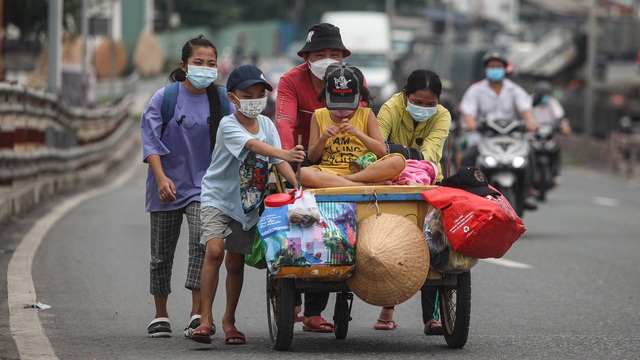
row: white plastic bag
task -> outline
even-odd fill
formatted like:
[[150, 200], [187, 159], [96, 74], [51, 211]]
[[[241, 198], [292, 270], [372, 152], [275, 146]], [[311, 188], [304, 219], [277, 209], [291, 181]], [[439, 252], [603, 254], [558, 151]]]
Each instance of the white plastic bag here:
[[309, 226], [319, 221], [320, 221], [320, 214], [318, 210], [314, 194], [301, 189], [298, 191], [302, 191], [302, 195], [296, 194], [296, 199], [293, 204], [290, 205], [287, 214], [290, 224], [299, 224], [302, 226]]

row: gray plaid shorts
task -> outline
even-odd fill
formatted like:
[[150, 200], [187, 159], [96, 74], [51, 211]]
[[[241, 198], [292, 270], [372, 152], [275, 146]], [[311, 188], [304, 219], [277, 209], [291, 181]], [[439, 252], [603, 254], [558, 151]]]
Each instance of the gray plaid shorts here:
[[171, 279], [174, 256], [180, 235], [183, 217], [186, 217], [189, 231], [189, 250], [187, 274], [185, 284], [186, 289], [200, 289], [200, 274], [204, 261], [205, 249], [200, 243], [201, 234], [200, 203], [195, 201], [190, 203], [185, 207], [178, 210], [150, 212], [151, 229], [150, 233], [151, 241], [150, 286], [150, 293], [155, 296], [166, 296], [171, 293]]
[[251, 254], [256, 230], [255, 225], [248, 231], [243, 230], [241, 223], [231, 218], [225, 213], [215, 207], [207, 206], [203, 206], [201, 210], [202, 228], [202, 236], [200, 241], [204, 246], [210, 240], [216, 238], [220, 238], [224, 239], [224, 244], [225, 250], [240, 254]]

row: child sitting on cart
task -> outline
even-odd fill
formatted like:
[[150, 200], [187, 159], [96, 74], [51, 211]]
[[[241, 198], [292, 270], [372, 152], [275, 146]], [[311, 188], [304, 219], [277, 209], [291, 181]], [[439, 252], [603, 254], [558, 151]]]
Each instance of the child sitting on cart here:
[[[318, 165], [301, 168], [301, 184], [305, 187], [336, 187], [370, 185], [391, 185], [393, 180], [401, 174], [406, 165], [406, 159], [400, 154], [386, 154], [386, 148], [374, 114], [369, 107], [358, 107], [361, 100], [370, 103], [372, 96], [364, 85], [361, 71], [348, 63], [337, 63], [328, 66], [325, 77], [325, 91], [321, 93], [320, 100], [326, 102], [326, 107], [317, 109], [311, 119], [309, 141], [308, 158], [313, 164], [320, 160]], [[360, 171], [352, 173], [348, 164], [370, 152], [378, 159]]]

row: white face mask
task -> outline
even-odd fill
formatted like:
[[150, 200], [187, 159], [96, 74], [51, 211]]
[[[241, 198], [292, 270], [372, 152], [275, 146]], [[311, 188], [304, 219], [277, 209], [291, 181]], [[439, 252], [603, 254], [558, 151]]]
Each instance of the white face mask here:
[[339, 61], [329, 58], [323, 58], [325, 59], [318, 60], [314, 62], [309, 62], [309, 67], [314, 76], [315, 76], [319, 79], [324, 80], [324, 77], [328, 66], [334, 63], [338, 63]]
[[262, 98], [256, 99], [241, 99], [237, 98], [234, 93], [233, 97], [234, 96], [240, 103], [239, 111], [244, 115], [249, 118], [255, 118], [266, 108], [267, 102], [267, 98], [266, 96]]

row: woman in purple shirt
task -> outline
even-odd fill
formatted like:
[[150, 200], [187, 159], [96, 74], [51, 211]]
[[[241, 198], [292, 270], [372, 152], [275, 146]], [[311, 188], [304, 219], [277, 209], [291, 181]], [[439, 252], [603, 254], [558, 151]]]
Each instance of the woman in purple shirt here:
[[[189, 229], [189, 258], [185, 287], [192, 291], [192, 307], [185, 335], [189, 336], [200, 323], [200, 274], [203, 263], [205, 250], [200, 243], [201, 228], [200, 209], [201, 180], [210, 163], [218, 124], [222, 117], [232, 113], [226, 95], [226, 89], [213, 83], [217, 77], [217, 51], [214, 45], [202, 36], [190, 40], [183, 46], [180, 66], [170, 74], [169, 78], [173, 84], [158, 90], [154, 95], [143, 112], [140, 126], [143, 149], [143, 161], [149, 164], [146, 185], [146, 199], [145, 210], [150, 213], [151, 235], [150, 290], [154, 297], [155, 315], [147, 330], [150, 337], [171, 337], [171, 328], [167, 307], [168, 296], [171, 291], [171, 277], [173, 261], [183, 219], [186, 215]], [[173, 106], [173, 116], [168, 110]]]

